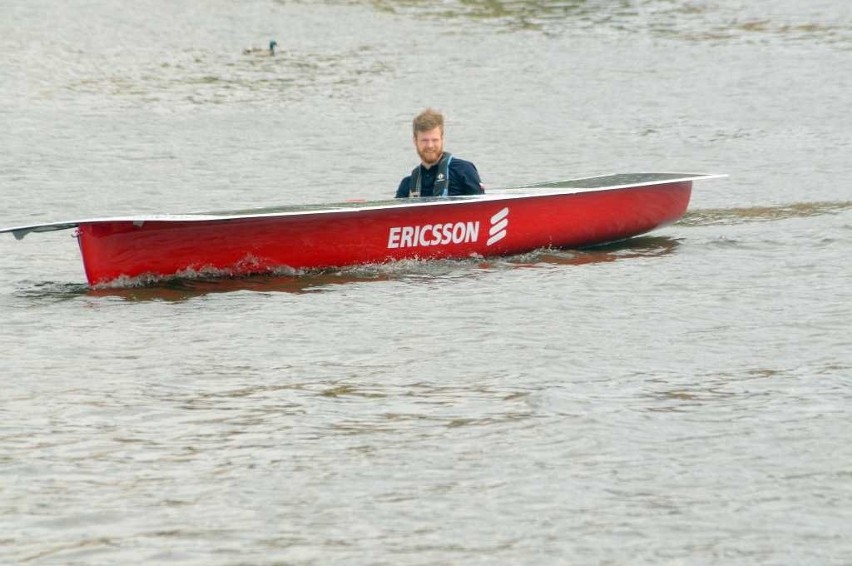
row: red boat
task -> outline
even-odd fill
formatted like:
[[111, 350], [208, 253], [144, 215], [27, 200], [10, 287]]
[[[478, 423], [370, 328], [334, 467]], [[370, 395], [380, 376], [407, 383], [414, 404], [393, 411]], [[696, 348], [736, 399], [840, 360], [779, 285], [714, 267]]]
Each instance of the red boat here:
[[712, 178], [719, 175], [664, 173], [640, 173], [602, 176], [493, 190], [484, 195], [442, 198], [425, 198], [257, 209], [242, 211], [90, 219], [1, 229], [20, 239], [29, 233], [76, 228], [87, 279], [91, 286], [122, 285], [196, 275], [233, 276], [379, 263], [410, 258], [458, 258], [516, 254], [544, 247], [581, 248], [626, 239], [677, 221], [686, 211], [694, 181]]

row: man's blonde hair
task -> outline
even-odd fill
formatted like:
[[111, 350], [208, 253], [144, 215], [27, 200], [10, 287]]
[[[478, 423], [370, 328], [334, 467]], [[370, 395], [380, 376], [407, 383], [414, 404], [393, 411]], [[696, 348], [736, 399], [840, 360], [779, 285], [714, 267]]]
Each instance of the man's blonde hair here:
[[419, 132], [429, 131], [439, 126], [442, 136], [444, 132], [444, 116], [438, 111], [431, 108], [427, 108], [415, 117], [412, 122], [413, 128], [413, 134], [415, 138]]

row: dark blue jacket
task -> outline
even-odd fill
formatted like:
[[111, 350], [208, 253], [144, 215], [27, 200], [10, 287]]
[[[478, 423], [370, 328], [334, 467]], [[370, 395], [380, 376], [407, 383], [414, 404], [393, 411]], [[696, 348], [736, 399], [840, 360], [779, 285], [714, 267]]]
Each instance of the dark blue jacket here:
[[[453, 157], [449, 164], [449, 171], [448, 196], [479, 194], [484, 193], [478, 172], [474, 164], [468, 161]], [[421, 189], [421, 197], [428, 197], [433, 196], [433, 190], [439, 167], [438, 163], [427, 169], [420, 163]], [[395, 198], [408, 198], [410, 191], [411, 174], [401, 180]]]

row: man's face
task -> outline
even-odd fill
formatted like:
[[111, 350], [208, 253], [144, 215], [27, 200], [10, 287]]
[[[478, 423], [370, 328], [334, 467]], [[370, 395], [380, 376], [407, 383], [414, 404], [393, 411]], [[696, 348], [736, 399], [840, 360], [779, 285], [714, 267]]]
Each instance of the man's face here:
[[419, 132], [415, 136], [414, 141], [418, 154], [425, 165], [430, 166], [436, 163], [440, 160], [443, 150], [443, 135], [440, 127], [436, 127], [431, 130]]

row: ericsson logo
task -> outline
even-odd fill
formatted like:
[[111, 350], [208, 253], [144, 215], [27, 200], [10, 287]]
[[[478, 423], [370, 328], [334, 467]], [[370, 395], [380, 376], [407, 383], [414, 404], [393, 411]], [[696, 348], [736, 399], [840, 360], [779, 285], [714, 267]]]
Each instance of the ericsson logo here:
[[[394, 226], [389, 229], [387, 245], [387, 249], [440, 246], [455, 244], [479, 243], [480, 221], [464, 221], [408, 226]], [[491, 217], [488, 238], [486, 245], [491, 246], [506, 237], [507, 233], [509, 208], [505, 207]]]
[[509, 222], [508, 217], [509, 209], [507, 206], [491, 217], [490, 222], [489, 237], [487, 241], [487, 245], [490, 246], [503, 239], [507, 234], [506, 230]]
[[431, 246], [477, 242], [479, 233], [479, 221], [462, 222], [408, 226], [399, 226], [390, 228], [389, 232], [387, 248], [427, 247]]

